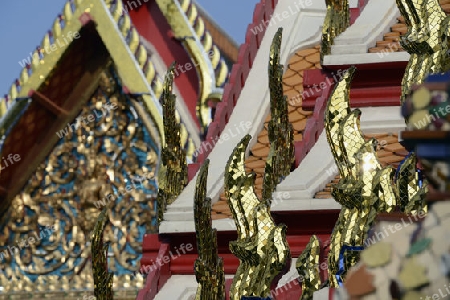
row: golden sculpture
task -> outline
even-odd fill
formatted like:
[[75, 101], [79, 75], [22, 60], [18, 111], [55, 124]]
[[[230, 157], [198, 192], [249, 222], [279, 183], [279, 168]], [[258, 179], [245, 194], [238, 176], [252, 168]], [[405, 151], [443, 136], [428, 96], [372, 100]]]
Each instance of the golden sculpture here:
[[103, 244], [103, 233], [107, 224], [109, 220], [107, 213], [108, 209], [109, 208], [105, 207], [100, 214], [97, 220], [92, 236], [92, 246], [91, 244], [92, 259], [94, 282], [94, 294], [97, 300], [112, 300], [114, 297], [112, 286], [113, 288], [113, 274], [108, 272], [107, 264], [107, 256], [109, 245], [107, 244]]
[[270, 213], [272, 194], [279, 182], [290, 173], [290, 169], [294, 159], [293, 136], [293, 129], [288, 120], [287, 102], [282, 90], [282, 74], [283, 66], [279, 64], [282, 29], [280, 28], [274, 36], [272, 44], [268, 71], [270, 84], [271, 108], [271, 120], [269, 124], [269, 138], [271, 146], [270, 151], [265, 167], [262, 199], [258, 199], [254, 190], [254, 174], [246, 174], [244, 163], [246, 149], [250, 140], [250, 134], [244, 137], [234, 150], [227, 164], [225, 174], [225, 192], [238, 231], [238, 240], [230, 243], [230, 250], [241, 260], [230, 290], [230, 299], [237, 300], [244, 296], [255, 296], [264, 297], [268, 296], [275, 277], [283, 270], [290, 258], [289, 246], [286, 241], [285, 225], [275, 225]]
[[431, 73], [438, 73], [447, 71], [450, 67], [447, 51], [449, 50], [448, 39], [450, 32], [449, 23], [450, 19], [441, 8], [438, 0], [397, 0], [397, 5], [408, 27], [408, 32], [401, 38], [400, 43], [405, 50], [411, 55], [402, 80], [402, 85], [401, 104], [405, 101], [407, 95], [413, 85], [422, 83], [427, 75]]
[[277, 275], [283, 270], [290, 258], [289, 246], [286, 241], [286, 225], [276, 225], [271, 217], [269, 203], [260, 201], [257, 197], [254, 190], [254, 173], [248, 175], [245, 170], [244, 163], [245, 151], [252, 136], [246, 135], [235, 148], [227, 163], [225, 175], [225, 191], [234, 220], [237, 228], [238, 240], [230, 242], [230, 251], [239, 258], [240, 264], [234, 277], [230, 292], [230, 299], [238, 300], [243, 296], [254, 296], [265, 297], [270, 294], [272, 282]]
[[302, 295], [300, 300], [306, 300], [313, 299], [313, 292], [319, 290], [322, 284], [319, 267], [321, 247], [320, 242], [317, 236], [313, 235], [310, 240], [305, 249], [302, 253], [298, 258], [296, 263], [296, 267], [297, 271], [301, 276], [302, 282]]
[[327, 8], [326, 16], [325, 17], [322, 30], [321, 53], [321, 62], [323, 62], [323, 57], [331, 53], [331, 47], [334, 43], [334, 39], [348, 28], [350, 24], [350, 14], [348, 0], [325, 0]]
[[280, 180], [289, 174], [294, 160], [293, 128], [289, 121], [286, 96], [283, 95], [283, 65], [280, 64], [280, 55], [282, 36], [282, 28], [279, 28], [273, 39], [270, 50], [269, 71], [270, 106], [271, 118], [268, 124], [268, 131], [270, 143], [270, 151], [266, 161], [262, 194], [262, 201], [267, 202], [270, 208], [270, 202], [272, 198], [272, 194]]
[[198, 253], [198, 257], [195, 263], [195, 271], [196, 279], [199, 284], [197, 290], [195, 300], [225, 300], [225, 281], [223, 261], [222, 258], [218, 257], [217, 236], [216, 229], [212, 229], [211, 208], [211, 199], [206, 196], [206, 188], [209, 162], [207, 159], [199, 171], [196, 184], [196, 189], [194, 203], [194, 211], [196, 232]]
[[[142, 251], [142, 238], [145, 233], [157, 231], [156, 197], [157, 193], [155, 172], [158, 156], [158, 149], [140, 118], [133, 114], [133, 102], [123, 93], [115, 66], [111, 65], [103, 72], [98, 88], [75, 121], [59, 132], [60, 139], [53, 150], [37, 169], [22, 190], [14, 199], [7, 213], [1, 217], [0, 230], [5, 233], [0, 239], [0, 256], [18, 241], [37, 235], [40, 239], [28, 247], [21, 249], [20, 253], [0, 259], [0, 285], [4, 288], [3, 293], [33, 293], [40, 296], [60, 291], [69, 293], [95, 289], [91, 267], [91, 248], [87, 245], [97, 217], [102, 208], [109, 205], [109, 218], [111, 222], [107, 224], [104, 233], [104, 242], [110, 244], [109, 270], [114, 273], [114, 290], [133, 292], [143, 286], [144, 278], [140, 276], [133, 278], [132, 274], [137, 271]], [[56, 228], [52, 234], [45, 234], [45, 226]]]
[[173, 203], [183, 190], [187, 183], [187, 168], [186, 155], [180, 144], [180, 124], [176, 122], [175, 115], [175, 106], [176, 96], [172, 93], [172, 89], [174, 76], [174, 70], [176, 63], [174, 62], [168, 70], [164, 82], [164, 86], [162, 95], [163, 119], [165, 142], [164, 146], [162, 150], [161, 161], [158, 185], [159, 183], [158, 198], [157, 197], [159, 222], [163, 220], [164, 213], [167, 205]]
[[[328, 257], [328, 265], [330, 284], [334, 288], [344, 280], [346, 271], [358, 261], [358, 251], [362, 250], [369, 230], [378, 213], [383, 212], [390, 212], [397, 207], [404, 210], [409, 206], [419, 209], [423, 207], [422, 203], [424, 190], [424, 186], [417, 187], [418, 181], [410, 181], [411, 185], [408, 190], [402, 189], [398, 191], [393, 182], [395, 170], [392, 166], [382, 167], [377, 158], [376, 151], [377, 142], [375, 139], [365, 140], [360, 129], [359, 118], [361, 112], [357, 109], [351, 111], [349, 104], [349, 93], [350, 83], [356, 68], [352, 67], [345, 72], [341, 81], [337, 84], [328, 101], [325, 118], [325, 127], [327, 138], [341, 177], [340, 181], [332, 187], [332, 196], [343, 206], [331, 237], [330, 251]], [[399, 174], [402, 187], [405, 176], [409, 175], [404, 173]], [[402, 197], [407, 193], [405, 201], [401, 202]], [[416, 174], [414, 165], [413, 177]], [[405, 180], [412, 180], [410, 176]]]
[[412, 214], [418, 214], [421, 210], [427, 212], [427, 206], [425, 200], [426, 193], [428, 192], [428, 184], [427, 180], [419, 178], [418, 172], [416, 171], [417, 159], [415, 154], [411, 153], [400, 167], [397, 180], [396, 181], [396, 187], [401, 207], [405, 213]]

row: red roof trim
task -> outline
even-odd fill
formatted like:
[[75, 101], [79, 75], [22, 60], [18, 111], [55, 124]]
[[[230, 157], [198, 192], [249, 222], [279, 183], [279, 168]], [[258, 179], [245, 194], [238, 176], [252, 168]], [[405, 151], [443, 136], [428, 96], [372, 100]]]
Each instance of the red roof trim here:
[[207, 157], [212, 150], [209, 145], [215, 145], [214, 141], [218, 138], [226, 125], [231, 115], [246, 81], [266, 30], [263, 25], [263, 31], [255, 35], [252, 31], [255, 27], [259, 26], [272, 15], [279, 0], [262, 0], [255, 7], [253, 18], [253, 22], [247, 28], [245, 43], [240, 46], [238, 58], [238, 62], [234, 64], [230, 76], [229, 81], [225, 86], [222, 101], [217, 104], [216, 111], [213, 122], [210, 124], [206, 138], [199, 149], [204, 149], [203, 153], [199, 154], [195, 163], [188, 166], [189, 170], [189, 180], [191, 180]]

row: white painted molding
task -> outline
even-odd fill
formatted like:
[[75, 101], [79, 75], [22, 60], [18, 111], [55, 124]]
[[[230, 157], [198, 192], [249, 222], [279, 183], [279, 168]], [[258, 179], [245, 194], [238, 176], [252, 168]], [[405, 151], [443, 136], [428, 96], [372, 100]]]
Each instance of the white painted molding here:
[[334, 44], [331, 48], [331, 55], [324, 56], [324, 65], [333, 65], [354, 64], [371, 63], [391, 61], [405, 61], [409, 60], [409, 54], [405, 53], [368, 53], [368, 49], [375, 46], [377, 41], [382, 39], [384, 34], [390, 31], [390, 27], [397, 23], [397, 18], [400, 14], [395, 0], [370, 0], [367, 4], [361, 14], [349, 28], [335, 39]]
[[375, 53], [353, 54], [330, 55], [324, 56], [324, 66], [352, 65], [365, 64], [375, 63], [396, 62], [408, 62], [410, 57], [409, 53], [403, 51], [401, 52], [397, 52]]
[[350, 0], [349, 3], [349, 7], [352, 8], [357, 8], [358, 6], [358, 4], [359, 0]]
[[[264, 125], [265, 118], [269, 111], [269, 97], [267, 67], [272, 39], [278, 28], [283, 26], [283, 42], [281, 48], [281, 62], [286, 62], [293, 50], [297, 49], [304, 41], [311, 41], [312, 36], [321, 31], [311, 31], [311, 28], [318, 28], [322, 25], [325, 14], [325, 4], [321, 1], [312, 1], [311, 5], [299, 10], [288, 0], [279, 0], [273, 16], [280, 16], [277, 22], [271, 22], [267, 29], [241, 94], [227, 125], [224, 129], [222, 135], [227, 134], [230, 139], [223, 143], [218, 143], [209, 155], [210, 162], [207, 189], [207, 196], [211, 198], [213, 203], [218, 202], [220, 194], [223, 190], [225, 166], [230, 155], [237, 143], [248, 133], [254, 137], [250, 143], [248, 150], [256, 143], [256, 137]], [[193, 201], [195, 189], [196, 177], [194, 177], [175, 202], [169, 206], [160, 227], [160, 233], [183, 232], [194, 232]], [[251, 122], [251, 128], [246, 132], [237, 129], [235, 125], [239, 126], [243, 122]], [[217, 224], [231, 229], [226, 220]], [[213, 222], [214, 227], [218, 222]]]
[[[172, 275], [165, 284], [155, 297], [154, 300], [194, 300], [198, 284], [196, 281], [195, 275]], [[228, 279], [234, 277], [231, 275], [225, 275], [225, 279]]]

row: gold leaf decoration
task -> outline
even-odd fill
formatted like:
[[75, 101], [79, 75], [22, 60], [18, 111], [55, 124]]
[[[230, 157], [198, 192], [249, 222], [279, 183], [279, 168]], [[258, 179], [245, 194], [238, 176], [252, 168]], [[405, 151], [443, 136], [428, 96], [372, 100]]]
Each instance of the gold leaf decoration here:
[[296, 268], [301, 277], [302, 281], [302, 295], [300, 300], [313, 300], [313, 293], [321, 287], [322, 283], [319, 266], [320, 260], [321, 245], [319, 239], [314, 234], [310, 239], [310, 240], [305, 249], [302, 253], [298, 258], [296, 264]]
[[334, 39], [349, 27], [350, 23], [350, 12], [349, 7], [348, 0], [325, 0], [327, 8], [327, 10], [323, 25], [322, 33], [321, 52], [321, 62], [323, 62], [323, 57], [331, 53], [331, 47], [334, 43]]
[[174, 76], [174, 70], [176, 63], [174, 62], [168, 70], [164, 82], [164, 86], [162, 95], [163, 117], [163, 123], [165, 140], [165, 144], [162, 150], [161, 163], [158, 182], [159, 186], [157, 201], [158, 205], [159, 223], [163, 220], [164, 213], [167, 205], [173, 203], [183, 190], [187, 183], [187, 169], [186, 154], [180, 143], [180, 124], [176, 122], [175, 111], [175, 106], [176, 96], [172, 93], [172, 89]]
[[211, 199], [206, 196], [206, 190], [209, 160], [206, 160], [199, 171], [196, 184], [196, 188], [194, 202], [194, 210], [197, 245], [199, 257], [195, 261], [195, 274], [198, 285], [195, 300], [225, 300], [225, 280], [223, 260], [218, 255], [217, 236], [216, 229], [212, 229], [211, 208]]
[[270, 208], [273, 192], [280, 181], [289, 174], [294, 159], [293, 130], [288, 118], [287, 101], [283, 95], [282, 82], [282, 76], [283, 66], [279, 64], [282, 33], [283, 29], [279, 28], [273, 39], [268, 70], [269, 75], [271, 120], [269, 124], [269, 140], [271, 145], [270, 152], [265, 167], [262, 199], [258, 199], [254, 189], [255, 174], [246, 174], [244, 163], [246, 150], [251, 137], [247, 134], [235, 148], [227, 163], [225, 173], [225, 193], [237, 228], [238, 240], [229, 243], [231, 252], [239, 258], [240, 264], [234, 277], [230, 292], [230, 299], [237, 300], [244, 296], [254, 296], [265, 297], [269, 295], [274, 279], [285, 267], [290, 258], [290, 251], [286, 239], [286, 225], [275, 225], [270, 212]]
[[286, 225], [275, 225], [270, 213], [270, 208], [266, 202], [261, 202], [257, 197], [254, 190], [254, 174], [246, 175], [244, 164], [245, 151], [252, 136], [246, 135], [235, 148], [227, 163], [225, 175], [225, 191], [234, 220], [236, 224], [238, 235], [238, 240], [230, 242], [230, 251], [239, 258], [240, 264], [234, 277], [230, 292], [230, 300], [240, 300], [241, 296], [254, 296], [265, 297], [270, 294], [272, 280], [283, 270], [290, 258], [290, 253], [286, 238]]
[[428, 74], [433, 73], [439, 73], [447, 71], [450, 67], [447, 53], [449, 49], [448, 40], [450, 33], [449, 23], [450, 17], [445, 14], [440, 5], [438, 0], [397, 0], [397, 5], [408, 27], [408, 31], [399, 42], [402, 46], [411, 56], [406, 68], [402, 82], [401, 104], [404, 102], [413, 85], [422, 83]]
[[396, 185], [398, 192], [399, 196], [399, 200], [404, 212], [410, 214], [417, 214], [420, 210], [427, 212], [427, 207], [425, 199], [426, 194], [428, 191], [428, 183], [424, 178], [421, 187], [418, 181], [420, 181], [418, 172], [416, 170], [417, 159], [415, 154], [411, 153], [405, 160], [399, 168], [398, 177], [396, 181]]
[[92, 264], [94, 280], [94, 294], [97, 300], [113, 300], [113, 273], [108, 272], [107, 263], [107, 257], [108, 249], [109, 245], [103, 243], [103, 233], [107, 224], [109, 221], [108, 214], [107, 216], [108, 209], [106, 206], [99, 215], [92, 236], [92, 243], [91, 247], [92, 255]]
[[268, 124], [268, 132], [270, 144], [270, 151], [266, 161], [262, 194], [262, 201], [268, 202], [270, 207], [270, 202], [272, 198], [272, 194], [280, 180], [289, 174], [294, 158], [293, 127], [289, 122], [286, 96], [283, 95], [283, 65], [280, 64], [280, 56], [282, 36], [282, 28], [279, 28], [273, 39], [270, 52], [269, 69], [270, 108], [271, 115], [271, 119]]
[[[330, 285], [335, 288], [344, 280], [346, 271], [358, 261], [358, 252], [362, 249], [368, 233], [378, 213], [383, 212], [391, 212], [396, 208], [412, 211], [409, 207], [414, 207], [416, 210], [423, 207], [424, 186], [420, 187], [415, 164], [408, 160], [401, 167], [400, 178], [397, 182], [397, 187], [394, 183], [395, 169], [391, 166], [382, 167], [376, 155], [377, 140], [371, 139], [366, 141], [360, 129], [360, 119], [361, 112], [357, 109], [351, 111], [349, 104], [349, 94], [351, 79], [355, 71], [355, 67], [351, 67], [335, 87], [328, 101], [325, 118], [325, 127], [327, 138], [329, 144], [341, 177], [340, 181], [332, 187], [332, 196], [343, 206], [331, 236], [330, 251], [328, 255], [328, 265]], [[343, 259], [344, 265], [339, 266]]]
[[[21, 191], [14, 199], [6, 214], [1, 216], [0, 231], [6, 234], [0, 238], [0, 270], [0, 284], [4, 289], [3, 294], [18, 294], [19, 299], [31, 296], [38, 298], [53, 298], [58, 293], [85, 293], [86, 289], [94, 291], [94, 283], [91, 264], [91, 233], [96, 223], [97, 218], [103, 207], [109, 206], [108, 216], [110, 220], [104, 231], [104, 242], [110, 244], [108, 262], [109, 271], [114, 273], [114, 290], [133, 294], [143, 286], [144, 280], [142, 276], [131, 277], [137, 270], [142, 254], [142, 240], [144, 233], [157, 233], [157, 212], [155, 200], [157, 195], [156, 172], [159, 153], [156, 136], [145, 125], [144, 119], [149, 115], [136, 115], [134, 111], [136, 100], [123, 92], [121, 81], [113, 63], [101, 73], [97, 88], [86, 104], [80, 106], [81, 111], [76, 120], [58, 132], [53, 132], [61, 138], [48, 155], [36, 169]], [[2, 260], [3, 255], [8, 253], [8, 247], [17, 247], [16, 241], [24, 240], [34, 237], [34, 243], [27, 247], [23, 247], [17, 255], [8, 255]], [[47, 225], [55, 229], [50, 234], [46, 229]]]
[[[355, 249], [355, 247], [362, 247], [368, 231], [377, 213], [383, 211], [391, 211], [396, 204], [394, 191], [386, 187], [392, 180], [392, 170], [386, 170], [382, 168], [376, 156], [376, 140], [365, 141], [361, 131], [359, 121], [360, 112], [357, 108], [351, 112], [349, 104], [349, 90], [352, 76], [356, 70], [352, 66], [345, 74], [333, 91], [328, 102], [325, 119], [325, 126], [327, 138], [341, 176], [341, 180], [333, 186], [332, 195], [343, 206], [337, 222], [333, 230], [328, 258], [330, 285], [334, 287], [339, 284], [336, 275], [343, 278], [346, 270], [357, 262], [359, 256], [353, 251], [348, 251], [344, 249]], [[344, 257], [345, 269], [339, 266], [339, 261]]]

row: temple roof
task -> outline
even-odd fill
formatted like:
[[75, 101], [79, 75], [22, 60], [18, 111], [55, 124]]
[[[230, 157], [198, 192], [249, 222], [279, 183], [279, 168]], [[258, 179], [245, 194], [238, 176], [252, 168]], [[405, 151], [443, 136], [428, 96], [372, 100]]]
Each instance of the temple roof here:
[[[85, 0], [67, 0], [62, 14], [55, 19], [52, 30], [45, 34], [41, 44], [33, 53], [31, 63], [23, 68], [18, 79], [13, 83], [8, 94], [0, 100], [0, 129], [3, 135], [3, 140], [1, 145], [2, 153], [18, 153], [23, 159], [15, 167], [2, 172], [0, 179], [0, 208], [4, 209], [8, 204], [3, 199], [12, 199], [36, 167], [49, 152], [55, 143], [56, 133], [74, 119], [95, 88], [101, 70], [111, 59], [117, 69], [123, 87], [126, 92], [137, 97], [134, 108], [158, 145], [163, 144], [162, 113], [159, 98], [162, 91], [162, 78], [159, 57], [148, 48], [145, 40], [141, 37], [121, 1]], [[198, 40], [203, 37], [208, 47], [215, 55], [205, 54], [205, 59], [217, 67], [211, 73], [202, 76], [213, 76], [213, 84], [222, 85], [228, 74], [227, 68], [218, 49], [207, 31], [198, 29]], [[183, 116], [177, 115], [182, 124], [182, 142], [193, 152], [192, 134], [197, 134], [185, 128]], [[186, 2], [182, 13], [190, 14], [186, 25], [192, 29], [190, 22], [199, 22], [199, 15], [192, 19], [192, 12], [196, 8]], [[60, 39], [67, 38], [70, 34], [78, 33], [77, 38], [72, 37], [68, 43], [58, 43]], [[196, 52], [204, 52], [202, 48]], [[16, 143], [17, 139], [24, 143]], [[199, 42], [197, 47], [203, 47]]]

